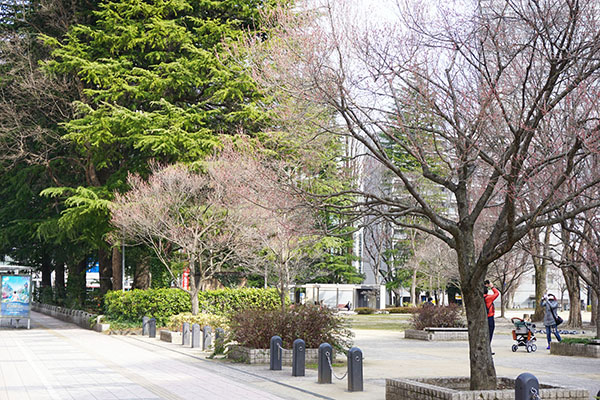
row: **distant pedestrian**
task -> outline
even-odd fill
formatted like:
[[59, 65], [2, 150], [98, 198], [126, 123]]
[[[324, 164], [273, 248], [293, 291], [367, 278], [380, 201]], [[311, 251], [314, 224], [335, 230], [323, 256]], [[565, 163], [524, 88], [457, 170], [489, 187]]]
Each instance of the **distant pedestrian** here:
[[546, 328], [547, 342], [548, 344], [547, 349], [550, 349], [551, 338], [551, 334], [553, 332], [559, 343], [562, 340], [558, 332], [557, 328], [559, 323], [558, 321], [558, 303], [555, 296], [552, 294], [548, 294], [544, 295], [541, 301], [541, 306], [545, 308], [544, 320], [543, 322]]
[[[493, 303], [495, 299], [499, 296], [499, 292], [489, 280], [484, 281], [484, 299], [487, 311], [488, 324], [489, 330], [489, 338], [490, 344], [492, 340], [495, 327], [495, 322], [494, 318], [495, 314], [495, 308]], [[492, 294], [488, 294], [490, 289], [492, 290]]]

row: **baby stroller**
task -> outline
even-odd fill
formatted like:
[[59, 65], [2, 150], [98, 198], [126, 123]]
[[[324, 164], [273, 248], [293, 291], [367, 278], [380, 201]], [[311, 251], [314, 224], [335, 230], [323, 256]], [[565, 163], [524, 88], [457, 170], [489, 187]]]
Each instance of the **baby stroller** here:
[[524, 346], [528, 352], [534, 352], [538, 349], [534, 342], [536, 341], [534, 329], [536, 325], [516, 317], [513, 318], [511, 318], [511, 322], [513, 323], [515, 328], [512, 332], [513, 338], [516, 342], [516, 343], [512, 345], [512, 351], [515, 352], [517, 351], [519, 346]]

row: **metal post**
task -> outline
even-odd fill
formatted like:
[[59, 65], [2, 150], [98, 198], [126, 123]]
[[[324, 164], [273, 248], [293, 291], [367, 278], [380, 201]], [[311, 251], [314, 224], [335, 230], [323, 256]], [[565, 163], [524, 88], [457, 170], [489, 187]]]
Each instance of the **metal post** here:
[[192, 327], [192, 334], [191, 347], [194, 348], [199, 348], [200, 346], [200, 338], [201, 332], [199, 324], [193, 324]]
[[359, 391], [363, 391], [363, 370], [362, 363], [363, 355], [361, 350], [356, 347], [352, 347], [348, 353], [347, 371], [348, 379], [348, 391], [353, 392]]
[[153, 317], [148, 320], [149, 337], [151, 338], [155, 338], [156, 336], [156, 319]]
[[282, 370], [282, 341], [281, 337], [277, 336], [273, 336], [270, 341], [270, 370]]
[[188, 322], [184, 322], [182, 328], [182, 345], [185, 346], [190, 346], [191, 340], [190, 336], [191, 334], [190, 329], [190, 325]]
[[205, 326], [203, 330], [203, 342], [202, 347], [203, 351], [204, 351], [208, 350], [211, 346], [212, 338], [212, 330], [210, 326]]
[[148, 325], [149, 317], [145, 316], [144, 316], [142, 320], [142, 334], [143, 336], [148, 335], [149, 331], [148, 329]]
[[525, 400], [540, 399], [534, 396], [539, 396], [539, 383], [536, 377], [530, 373], [522, 373], [516, 378], [515, 385], [515, 400]]
[[322, 343], [318, 349], [318, 383], [332, 383], [332, 369], [331, 362], [333, 351], [332, 346], [327, 343]]
[[296, 339], [293, 343], [292, 369], [292, 376], [305, 376], [305, 348], [306, 350], [305, 342], [301, 339]]

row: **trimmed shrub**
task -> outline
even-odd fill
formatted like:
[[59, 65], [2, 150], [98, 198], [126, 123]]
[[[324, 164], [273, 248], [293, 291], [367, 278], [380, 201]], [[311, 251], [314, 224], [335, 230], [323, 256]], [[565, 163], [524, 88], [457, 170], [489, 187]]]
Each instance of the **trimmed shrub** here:
[[464, 327], [465, 325], [461, 317], [461, 308], [455, 304], [452, 304], [448, 306], [440, 306], [426, 305], [418, 308], [416, 312], [413, 314], [411, 323], [414, 329], [422, 330], [426, 327]]
[[287, 307], [285, 311], [259, 309], [245, 310], [233, 315], [231, 319], [231, 338], [243, 346], [254, 348], [269, 348], [272, 336], [279, 335], [282, 339], [284, 348], [290, 349], [294, 340], [299, 338], [304, 340], [308, 348], [316, 348], [322, 343], [326, 342], [339, 349], [347, 349], [351, 346], [353, 333], [348, 329], [347, 323], [343, 317], [335, 314], [332, 309], [310, 305], [296, 305], [292, 307]]
[[[187, 293], [179, 289], [154, 289], [125, 291], [109, 291], [104, 298], [104, 312], [109, 320], [120, 322], [137, 323], [141, 326], [142, 317], [146, 315], [157, 319], [157, 326], [166, 326], [172, 316], [191, 311], [190, 297]], [[242, 289], [226, 289], [202, 292], [199, 293], [199, 307], [201, 312], [218, 315], [225, 316], [243, 309], [259, 307], [269, 309], [274, 309], [280, 306], [280, 299], [276, 289], [241, 288]]]
[[199, 293], [199, 307], [202, 312], [219, 315], [229, 315], [245, 309], [252, 308], [275, 309], [280, 307], [280, 299], [277, 289], [271, 289], [249, 288], [231, 289], [227, 288], [218, 290], [202, 292]]
[[368, 307], [359, 307], [354, 310], [357, 314], [371, 314], [375, 313], [375, 309]]
[[187, 322], [191, 325], [195, 324], [199, 324], [201, 328], [207, 325], [211, 327], [214, 333], [216, 328], [222, 328], [225, 330], [229, 330], [228, 324], [228, 320], [226, 317], [207, 313], [200, 313], [195, 316], [190, 313], [184, 313], [172, 316], [169, 319], [168, 328], [173, 331], [180, 331], [182, 327], [183, 323]]
[[418, 307], [408, 306], [404, 306], [406, 307], [394, 307], [386, 308], [385, 311], [387, 311], [391, 314], [399, 313], [404, 314], [413, 314], [418, 311]]
[[132, 322], [141, 324], [142, 317], [146, 315], [150, 317], [156, 318], [157, 326], [165, 326], [168, 322], [170, 317], [185, 312], [191, 312], [190, 296], [182, 290], [174, 289], [146, 289], [148, 290], [116, 291], [109, 291], [104, 298], [104, 302], [105, 314], [109, 320], [120, 322]]

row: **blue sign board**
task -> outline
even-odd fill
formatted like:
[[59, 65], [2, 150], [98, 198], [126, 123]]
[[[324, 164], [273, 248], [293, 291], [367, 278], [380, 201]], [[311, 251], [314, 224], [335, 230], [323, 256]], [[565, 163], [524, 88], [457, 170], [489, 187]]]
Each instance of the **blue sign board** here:
[[21, 318], [29, 318], [31, 298], [31, 275], [1, 275], [2, 297], [0, 305], [0, 317]]

